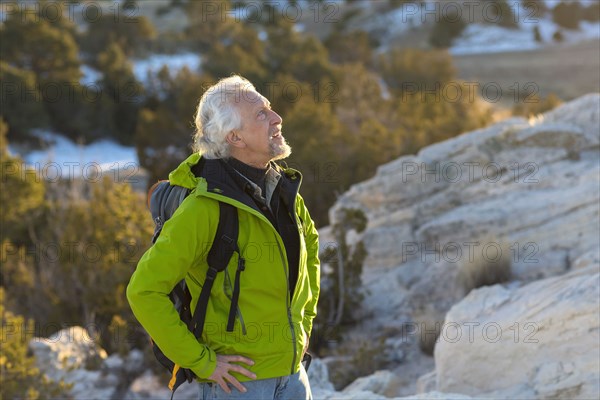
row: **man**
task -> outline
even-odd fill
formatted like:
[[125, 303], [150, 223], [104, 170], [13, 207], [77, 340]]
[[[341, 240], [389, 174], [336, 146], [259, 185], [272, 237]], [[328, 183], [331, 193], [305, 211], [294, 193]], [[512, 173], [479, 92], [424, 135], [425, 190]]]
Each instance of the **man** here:
[[[199, 379], [204, 398], [312, 399], [307, 376], [300, 361], [307, 349], [319, 293], [318, 233], [298, 191], [302, 177], [298, 171], [281, 168], [272, 161], [288, 157], [291, 151], [282, 134], [282, 119], [250, 82], [237, 75], [220, 81], [204, 93], [198, 105], [194, 153], [169, 175], [170, 182], [193, 190], [165, 224], [155, 244], [142, 256], [127, 288], [127, 298], [136, 317], [165, 355], [181, 367], [191, 369]], [[210, 296], [202, 338], [198, 341], [181, 321], [168, 295], [176, 284], [184, 277], [192, 295], [192, 308], [196, 303], [208, 268], [206, 248], [215, 238], [219, 215], [219, 200], [237, 207], [239, 222], [238, 243], [241, 257], [245, 258], [245, 270], [241, 273], [237, 314], [233, 333], [226, 330], [231, 299], [231, 289], [237, 267], [235, 254], [224, 272], [217, 275]], [[202, 157], [204, 165], [201, 177], [195, 176], [191, 169]]]

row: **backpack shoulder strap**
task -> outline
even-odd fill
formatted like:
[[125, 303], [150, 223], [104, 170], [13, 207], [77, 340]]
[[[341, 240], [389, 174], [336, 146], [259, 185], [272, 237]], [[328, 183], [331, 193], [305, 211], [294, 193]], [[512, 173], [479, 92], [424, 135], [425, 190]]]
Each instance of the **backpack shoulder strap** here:
[[[238, 271], [241, 271], [239, 266], [244, 264], [237, 244], [239, 231], [239, 226], [237, 209], [233, 206], [223, 202], [219, 202], [220, 215], [216, 235], [208, 254], [207, 261], [209, 266], [204, 283], [201, 290], [194, 313], [192, 321], [193, 333], [198, 339], [202, 334], [210, 293], [215, 279], [218, 273], [225, 270], [234, 252], [238, 252]], [[229, 315], [235, 317], [237, 310], [237, 298], [239, 298], [239, 272], [236, 275], [235, 287], [237, 287], [237, 294], [235, 288]]]
[[207, 261], [210, 266], [220, 272], [226, 268], [229, 261], [234, 252], [238, 251], [238, 247], [237, 243], [239, 232], [239, 226], [237, 210], [234, 206], [223, 202], [219, 202], [219, 210], [220, 212], [218, 225], [214, 240], [207, 257]]

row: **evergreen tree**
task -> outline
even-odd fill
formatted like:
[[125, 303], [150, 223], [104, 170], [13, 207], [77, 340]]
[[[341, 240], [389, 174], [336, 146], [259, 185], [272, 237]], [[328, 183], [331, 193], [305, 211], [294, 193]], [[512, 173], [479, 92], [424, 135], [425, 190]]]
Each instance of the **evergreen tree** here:
[[89, 22], [87, 31], [82, 40], [84, 45], [82, 47], [91, 57], [92, 60], [96, 58], [98, 54], [106, 50], [112, 42], [119, 45], [127, 57], [144, 55], [152, 42], [156, 36], [156, 30], [148, 18], [144, 16], [130, 16], [126, 12], [116, 16], [108, 14], [100, 16], [98, 19]]
[[303, 174], [303, 184], [301, 188], [301, 192], [311, 212], [311, 216], [319, 226], [327, 225], [328, 217], [328, 210], [335, 200], [337, 195], [345, 190], [349, 172], [344, 170], [343, 158], [350, 153], [347, 135], [343, 134], [342, 126], [333, 111], [332, 104], [328, 103], [317, 104], [310, 98], [302, 97], [285, 116], [283, 127], [285, 136], [293, 151], [291, 157], [285, 162], [290, 166], [300, 170]]
[[[579, 28], [579, 23], [583, 16], [583, 10], [579, 1], [562, 1], [553, 8], [552, 13], [553, 21], [560, 26], [566, 29], [574, 30]], [[554, 40], [561, 41], [556, 39]]]
[[226, 11], [233, 8], [230, 0], [195, 0], [185, 2], [182, 6], [188, 16], [190, 22], [185, 31], [186, 37], [194, 47], [194, 49], [201, 53], [205, 53], [212, 49], [215, 45], [219, 44], [223, 45], [223, 38], [227, 37], [228, 32], [232, 31], [237, 24], [229, 16]]
[[258, 86], [262, 86], [268, 80], [268, 75], [265, 63], [265, 44], [259, 39], [256, 31], [241, 24], [235, 24], [230, 31], [226, 32], [222, 38], [212, 45], [203, 59], [202, 69], [208, 74], [218, 79], [237, 73], [245, 77]]
[[373, 63], [373, 48], [377, 47], [372, 39], [367, 32], [361, 31], [354, 31], [347, 34], [336, 31], [329, 36], [324, 43], [329, 52], [331, 61], [336, 64], [351, 63], [358, 62], [370, 67]]
[[379, 57], [379, 70], [384, 80], [390, 89], [398, 95], [406, 91], [434, 90], [436, 86], [442, 86], [455, 79], [456, 71], [450, 55], [444, 51], [427, 51], [415, 49], [407, 49], [403, 50], [393, 50], [388, 55]]
[[209, 79], [201, 77], [184, 68], [173, 79], [165, 68], [159, 75], [162, 101], [155, 97], [151, 98], [140, 112], [135, 135], [135, 140], [138, 157], [141, 166], [150, 172], [149, 185], [158, 180], [167, 178], [169, 172], [181, 162], [190, 153], [194, 128], [193, 118], [198, 102], [204, 91], [208, 87]]
[[130, 64], [120, 46], [115, 43], [111, 43], [104, 52], [100, 53], [97, 60], [97, 64], [103, 75], [102, 81], [103, 97], [108, 96], [108, 99], [102, 98], [103, 101], [110, 101], [112, 110], [112, 120], [108, 131], [111, 132], [116, 139], [125, 144], [132, 144], [139, 111], [139, 105], [143, 92], [143, 87], [135, 78]]
[[18, 68], [33, 71], [41, 85], [52, 83], [79, 81], [81, 74], [79, 70], [80, 64], [78, 57], [78, 48], [75, 38], [66, 30], [56, 26], [42, 16], [46, 15], [42, 12], [37, 14], [24, 7], [19, 7], [17, 11], [10, 14], [0, 27], [0, 40], [4, 43], [0, 47], [1, 60], [9, 63]]
[[596, 1], [592, 1], [586, 6], [582, 12], [583, 15], [581, 19], [592, 22], [596, 22], [600, 21], [600, 3]]
[[290, 54], [289, 61], [290, 71], [295, 78], [300, 81], [309, 83], [320, 82], [333, 82], [333, 69], [329, 61], [329, 56], [327, 50], [318, 39], [309, 36], [308, 38], [304, 39], [296, 50]]
[[429, 43], [436, 48], [447, 48], [451, 46], [455, 38], [459, 37], [466, 27], [466, 23], [456, 11], [444, 13], [441, 18], [437, 19], [429, 37]]
[[1, 101], [0, 116], [5, 119], [8, 126], [8, 137], [12, 140], [21, 141], [27, 138], [28, 134], [32, 128], [44, 128], [49, 126], [49, 117], [43, 104], [41, 94], [36, 86], [36, 77], [33, 72], [15, 67], [3, 61], [0, 61]]
[[543, 39], [540, 32], [539, 28], [540, 27], [536, 25], [533, 29], [534, 37], [535, 41], [539, 43], [543, 42]]
[[457, 91], [463, 94], [455, 99], [440, 92], [423, 92], [405, 93], [401, 96], [393, 99], [390, 116], [391, 124], [397, 128], [401, 134], [405, 135], [402, 140], [409, 151], [405, 152], [414, 154], [421, 148], [430, 144], [445, 140], [465, 132], [480, 128], [491, 122], [492, 118], [490, 107], [479, 98], [470, 99], [468, 95], [469, 91], [468, 86], [459, 82], [454, 82], [458, 86]]
[[493, 17], [493, 21], [499, 25], [510, 28], [518, 28], [518, 22], [516, 17], [509, 3], [505, 0], [492, 0], [494, 7], [490, 7], [492, 11]]
[[8, 127], [6, 123], [3, 118], [3, 117], [0, 116], [0, 155], [3, 159], [8, 156], [8, 144], [7, 137]]
[[[4, 43], [0, 47], [0, 55], [3, 61], [19, 69], [32, 72], [38, 85], [41, 101], [49, 117], [52, 128], [73, 138], [78, 138], [88, 134], [89, 126], [84, 98], [85, 94], [79, 82], [81, 75], [78, 55], [79, 49], [74, 36], [72, 27], [68, 22], [57, 23], [51, 22], [41, 7], [37, 13], [25, 7], [20, 7], [17, 12], [12, 13], [0, 27], [0, 40]], [[65, 20], [64, 16], [60, 20]]]
[[278, 74], [289, 74], [297, 81], [312, 84], [320, 83], [324, 84], [333, 82], [334, 74], [333, 67], [329, 61], [329, 55], [325, 46], [314, 37], [301, 35], [295, 31], [293, 23], [283, 18], [279, 18], [270, 26], [266, 30], [268, 37], [265, 58], [268, 66], [269, 76], [274, 76]]
[[10, 238], [17, 245], [27, 243], [27, 232], [37, 210], [43, 205], [45, 192], [43, 184], [34, 170], [27, 167], [21, 159], [8, 155], [6, 135], [9, 126], [0, 118], [0, 135], [2, 143], [0, 151], [1, 176], [2, 188], [0, 192], [0, 224], [1, 228], [0, 235], [0, 241]]

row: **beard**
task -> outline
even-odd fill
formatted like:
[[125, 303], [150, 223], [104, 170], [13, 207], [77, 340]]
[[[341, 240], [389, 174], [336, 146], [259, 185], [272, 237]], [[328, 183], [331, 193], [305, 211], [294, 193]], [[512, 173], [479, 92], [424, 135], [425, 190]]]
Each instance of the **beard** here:
[[287, 143], [284, 137], [282, 135], [282, 143], [276, 143], [275, 141], [271, 141], [269, 145], [271, 161], [281, 160], [286, 158], [290, 156], [292, 151], [291, 147]]

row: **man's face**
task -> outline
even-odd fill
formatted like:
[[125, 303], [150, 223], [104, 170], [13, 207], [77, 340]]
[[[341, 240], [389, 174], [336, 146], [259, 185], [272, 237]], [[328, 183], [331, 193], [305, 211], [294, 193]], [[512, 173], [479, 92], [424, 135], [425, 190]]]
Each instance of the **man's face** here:
[[242, 127], [236, 133], [245, 145], [239, 150], [243, 152], [244, 161], [250, 164], [255, 164], [266, 165], [269, 161], [286, 158], [291, 154], [291, 149], [282, 135], [282, 118], [270, 108], [270, 102], [260, 94], [255, 92], [247, 92], [241, 94], [238, 107], [242, 120]]

